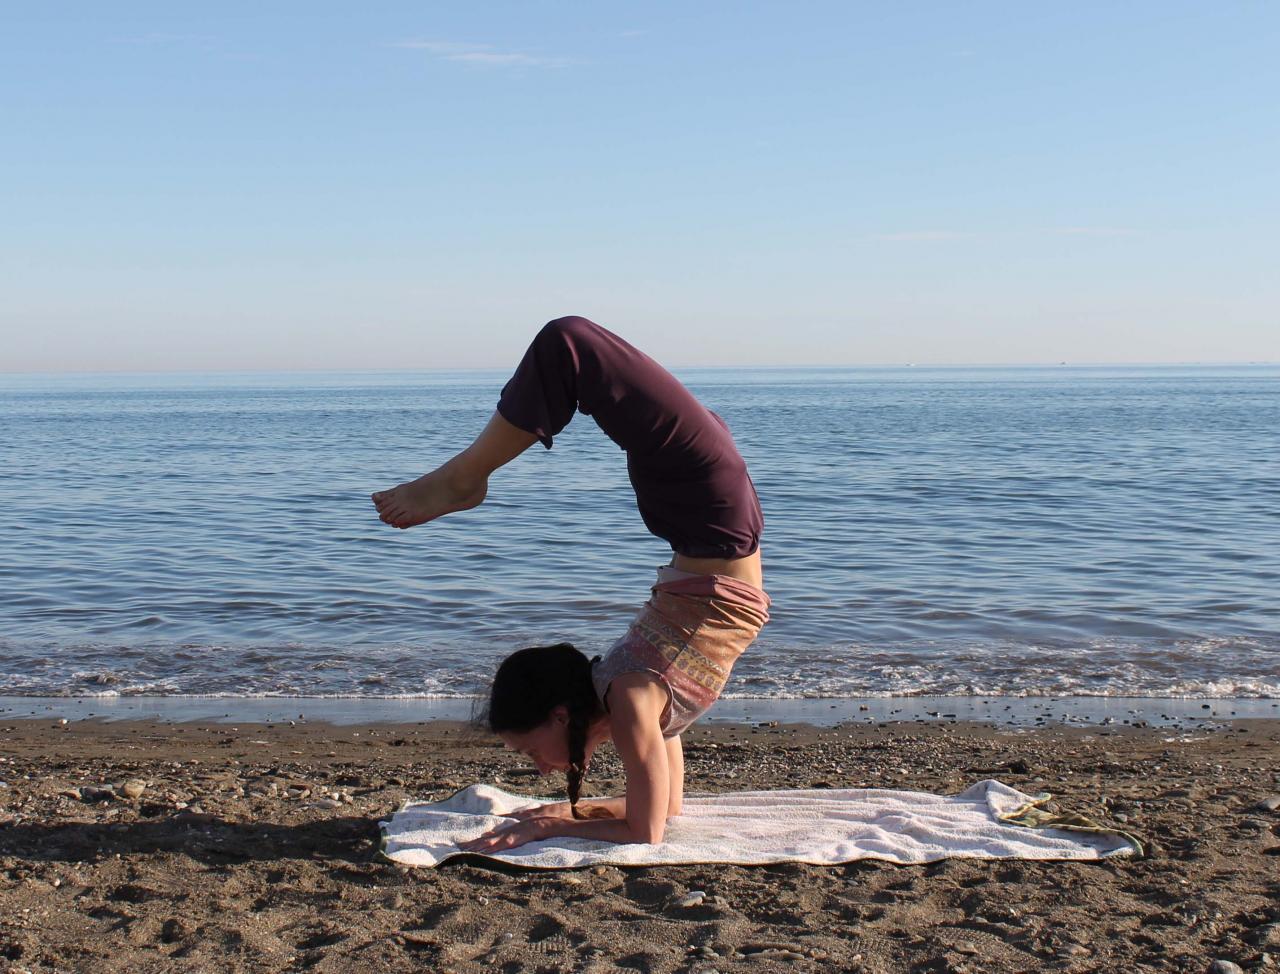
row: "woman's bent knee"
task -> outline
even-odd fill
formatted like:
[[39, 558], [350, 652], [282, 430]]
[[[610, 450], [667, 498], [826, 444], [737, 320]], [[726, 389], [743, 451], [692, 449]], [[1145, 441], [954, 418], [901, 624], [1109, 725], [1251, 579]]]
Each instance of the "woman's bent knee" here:
[[587, 319], [579, 316], [566, 316], [549, 321], [540, 331], [536, 339], [555, 342], [578, 341], [590, 338], [599, 333], [599, 326]]

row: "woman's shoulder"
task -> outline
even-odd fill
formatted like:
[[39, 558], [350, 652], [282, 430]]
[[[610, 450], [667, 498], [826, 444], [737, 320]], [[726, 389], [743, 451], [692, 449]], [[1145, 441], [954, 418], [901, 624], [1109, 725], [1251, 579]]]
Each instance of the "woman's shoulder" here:
[[660, 728], [664, 728], [671, 711], [672, 700], [671, 689], [666, 681], [660, 674], [650, 671], [629, 671], [617, 675], [611, 680], [607, 690], [606, 708], [615, 733], [622, 727], [657, 722]]
[[616, 700], [621, 696], [625, 696], [630, 700], [638, 702], [653, 698], [663, 702], [667, 699], [669, 692], [665, 678], [651, 670], [623, 672], [615, 676], [610, 683], [611, 699]]

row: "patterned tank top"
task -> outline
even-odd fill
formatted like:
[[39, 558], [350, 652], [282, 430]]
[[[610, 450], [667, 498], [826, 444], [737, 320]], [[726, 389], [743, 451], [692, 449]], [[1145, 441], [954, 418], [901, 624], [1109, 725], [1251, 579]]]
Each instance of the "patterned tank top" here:
[[663, 738], [675, 738], [711, 707], [723, 690], [733, 665], [768, 621], [769, 597], [761, 590], [742, 580], [723, 575], [696, 575], [665, 566], [658, 569], [658, 580], [651, 590], [651, 595], [626, 633], [602, 656], [592, 661], [592, 678], [596, 693], [607, 711], [609, 686], [620, 674], [638, 672], [652, 674], [668, 692], [669, 699], [660, 719]]

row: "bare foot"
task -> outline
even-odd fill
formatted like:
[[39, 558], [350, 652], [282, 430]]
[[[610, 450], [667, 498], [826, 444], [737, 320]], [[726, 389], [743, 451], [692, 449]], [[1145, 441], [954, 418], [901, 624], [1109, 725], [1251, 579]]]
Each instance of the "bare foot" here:
[[394, 527], [404, 529], [430, 521], [449, 513], [478, 506], [486, 497], [488, 480], [469, 477], [450, 462], [445, 465], [417, 479], [371, 495], [381, 521]]

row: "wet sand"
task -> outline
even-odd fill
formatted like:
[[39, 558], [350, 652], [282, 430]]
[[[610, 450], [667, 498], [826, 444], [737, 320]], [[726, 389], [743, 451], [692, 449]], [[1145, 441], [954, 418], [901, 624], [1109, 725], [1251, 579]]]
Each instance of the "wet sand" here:
[[[1030, 730], [964, 723], [696, 727], [686, 738], [687, 790], [713, 793], [751, 788], [896, 787], [951, 793], [990, 776], [1029, 792], [1052, 791], [1060, 808], [1129, 830], [1145, 841], [1148, 857], [1091, 863], [949, 861], [911, 868], [864, 861], [843, 866], [681, 867], [526, 873], [469, 857], [429, 871], [377, 861], [378, 825], [406, 798], [440, 798], [474, 781], [492, 781], [512, 791], [555, 795], [562, 779], [539, 779], [497, 743], [456, 724], [330, 725], [0, 721], [0, 971], [368, 972], [394, 970], [538, 972], [937, 971], [1125, 970], [1207, 971], [1216, 959], [1250, 970], [1280, 970], [1280, 811], [1266, 807], [1280, 794], [1280, 720], [1236, 720], [1214, 730], [1051, 725]], [[622, 783], [618, 761], [602, 752], [587, 782], [590, 794], [613, 793]], [[693, 889], [709, 894], [701, 906], [676, 905]]]

